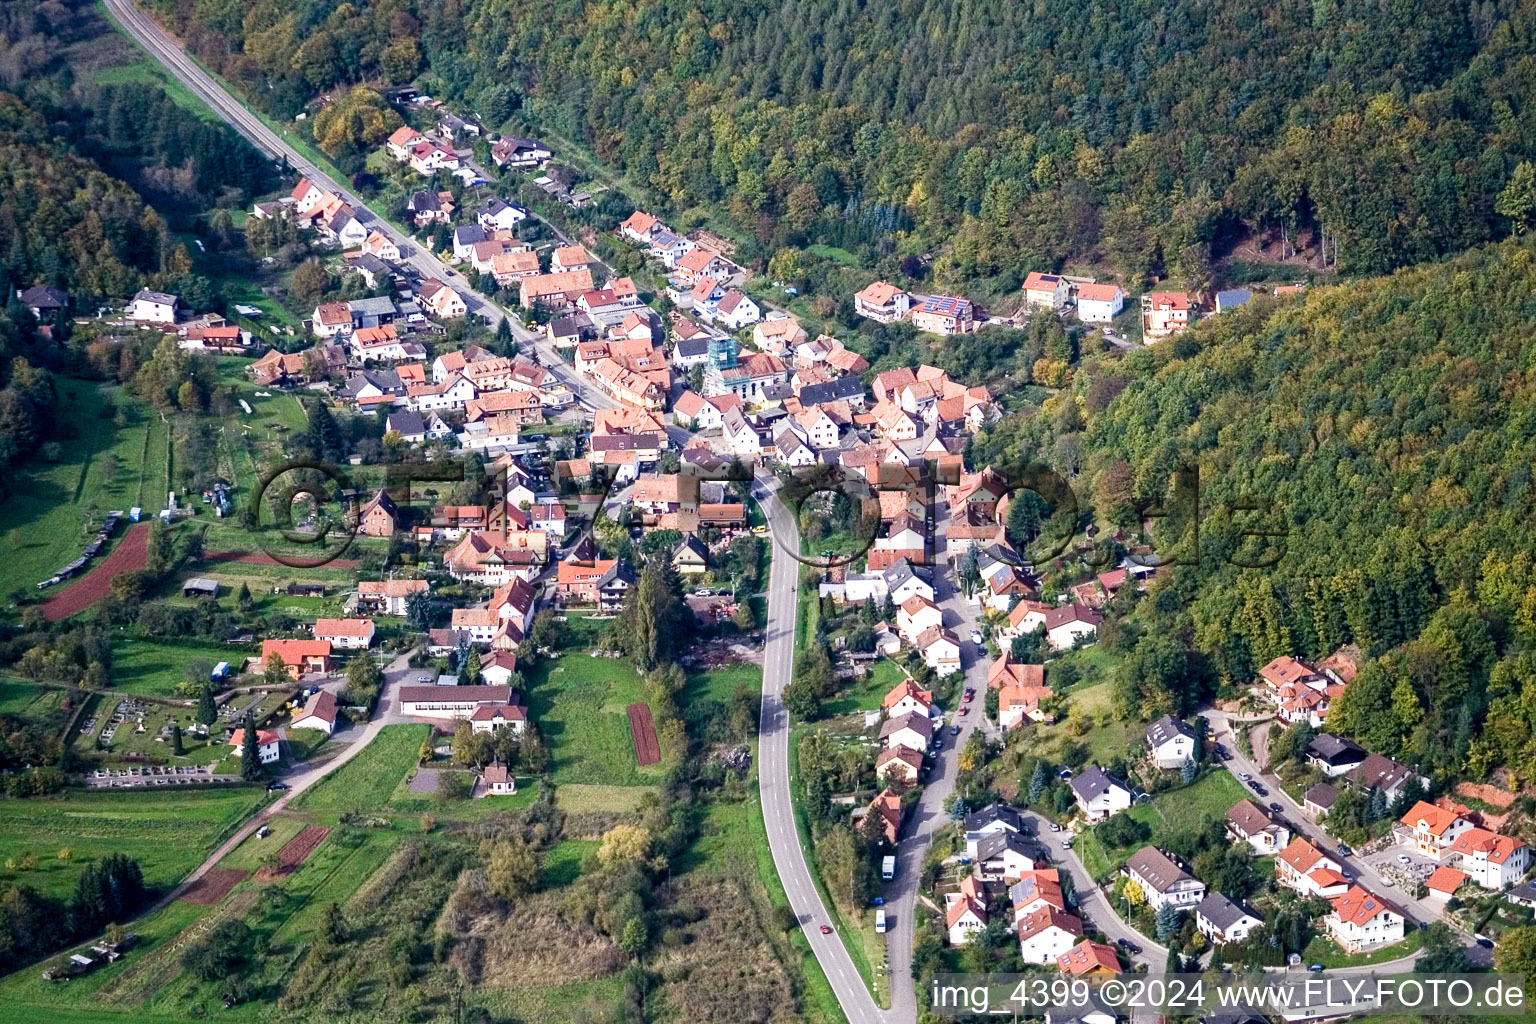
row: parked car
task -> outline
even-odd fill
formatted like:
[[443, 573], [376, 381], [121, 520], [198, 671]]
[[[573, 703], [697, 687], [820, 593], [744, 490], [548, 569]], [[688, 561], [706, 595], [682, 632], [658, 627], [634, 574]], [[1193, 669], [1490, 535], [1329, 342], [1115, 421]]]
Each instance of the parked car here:
[[969, 706], [962, 705], [962, 707], [958, 710], [958, 714], [962, 716], [967, 715], [969, 710]]
[[1069, 779], [1073, 777], [1073, 771], [1069, 768], [1063, 767], [1058, 772], [1058, 778], [1065, 780]]
[[1405, 854], [1398, 854], [1396, 858], [1399, 863], [1406, 865], [1411, 863], [1411, 858]]
[[1348, 857], [1353, 855], [1353, 851], [1347, 844], [1339, 843], [1338, 846], [1338, 853], [1342, 856]]
[[427, 675], [419, 675], [417, 678], [417, 682], [423, 684], [427, 684], [432, 682], [431, 677]]
[[288, 784], [280, 781], [273, 781], [267, 786], [268, 791], [285, 791], [289, 789]]
[[969, 703], [974, 699], [974, 694], [968, 688], [962, 696], [962, 702]]
[[1250, 781], [1248, 784], [1252, 791], [1261, 796], [1267, 796], [1267, 789], [1261, 784], [1256, 781]]
[[1269, 809], [1276, 814], [1283, 814], [1283, 806], [1277, 802], [1271, 802], [1269, 805]]
[[956, 735], [960, 732], [960, 728], [958, 724], [951, 724], [950, 731], [951, 735]]
[[1322, 972], [1324, 969], [1323, 965], [1316, 963], [1309, 965], [1308, 970], [1311, 972]]
[[1049, 826], [1051, 832], [1058, 833], [1061, 831], [1061, 826], [1055, 822], [1051, 822]]
[[1237, 777], [1241, 782], [1247, 783], [1252, 781], [1252, 776], [1245, 772], [1240, 772]]
[[1117, 941], [1117, 945], [1121, 948], [1132, 954], [1140, 954], [1142, 951], [1139, 946], [1127, 939], [1122, 938]]
[[882, 896], [871, 897], [870, 904], [874, 906], [883, 906], [885, 901]]
[[973, 629], [970, 634], [970, 638], [972, 643], [978, 646], [983, 645], [984, 641], [982, 633], [978, 630]]

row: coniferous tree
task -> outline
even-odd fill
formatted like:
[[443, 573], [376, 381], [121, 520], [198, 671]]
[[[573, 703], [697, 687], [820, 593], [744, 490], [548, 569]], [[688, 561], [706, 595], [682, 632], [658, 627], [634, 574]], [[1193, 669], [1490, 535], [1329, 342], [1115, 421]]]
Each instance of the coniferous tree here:
[[261, 777], [263, 772], [260, 760], [259, 745], [254, 713], [248, 710], [244, 716], [241, 761], [241, 776], [247, 781], [255, 781]]
[[200, 692], [198, 707], [195, 716], [195, 720], [202, 725], [211, 727], [218, 719], [218, 715], [214, 699], [212, 686], [206, 683]]
[[344, 445], [340, 429], [324, 400], [318, 398], [310, 411], [306, 438], [310, 449], [317, 458], [335, 461], [340, 460], [344, 454]]

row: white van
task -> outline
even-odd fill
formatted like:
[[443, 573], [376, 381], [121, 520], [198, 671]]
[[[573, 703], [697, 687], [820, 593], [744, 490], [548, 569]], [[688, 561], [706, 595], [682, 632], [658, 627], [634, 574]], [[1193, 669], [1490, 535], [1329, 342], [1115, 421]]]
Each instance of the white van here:
[[879, 908], [876, 914], [876, 933], [883, 934], [887, 931], [886, 912], [883, 908]]

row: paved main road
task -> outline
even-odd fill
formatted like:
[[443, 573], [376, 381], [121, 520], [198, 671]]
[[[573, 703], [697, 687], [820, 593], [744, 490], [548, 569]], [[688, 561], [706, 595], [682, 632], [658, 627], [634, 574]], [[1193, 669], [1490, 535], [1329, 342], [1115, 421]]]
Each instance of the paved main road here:
[[777, 500], [773, 478], [763, 474], [754, 485], [754, 495], [767, 514], [773, 542], [767, 620], [759, 747], [759, 785], [767, 835], [778, 875], [809, 944], [850, 1024], [908, 1024], [917, 1017], [910, 979], [892, 976], [893, 1009], [886, 1011], [879, 1009], [836, 931], [823, 935], [819, 927], [834, 922], [818, 893], [798, 838], [791, 797], [789, 771], [789, 718], [780, 697], [792, 678], [796, 610], [801, 564], [790, 552], [798, 548], [798, 529], [790, 512]]

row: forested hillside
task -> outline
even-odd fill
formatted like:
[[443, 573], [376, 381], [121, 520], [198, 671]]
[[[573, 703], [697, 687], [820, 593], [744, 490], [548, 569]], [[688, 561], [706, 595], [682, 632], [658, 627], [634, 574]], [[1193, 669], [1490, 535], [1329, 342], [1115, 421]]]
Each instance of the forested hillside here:
[[[1159, 555], [1178, 557], [1132, 620], [1146, 627], [1100, 637], [1111, 646], [1134, 651], [1120, 680], [1121, 707], [1151, 715], [1191, 707], [1223, 681], [1244, 686], [1268, 660], [1283, 654], [1322, 657], [1348, 642], [1360, 646], [1371, 659], [1330, 715], [1329, 727], [1361, 737], [1368, 747], [1438, 769], [1511, 764], [1526, 780], [1536, 774], [1536, 543], [1529, 526], [1536, 514], [1531, 475], [1536, 457], [1536, 346], [1529, 327], [1536, 312], [1536, 249], [1512, 242], [1471, 252], [1447, 263], [1311, 293], [1302, 304], [1265, 302], [1208, 320], [1177, 345], [1083, 366], [1069, 390], [1048, 400], [1039, 414], [1011, 417], [976, 444], [975, 457], [1007, 462], [1047, 451], [1065, 474], [1080, 465], [1079, 501], [1134, 528], [1129, 498], [1149, 497], [1173, 513], [1155, 529]], [[1173, 472], [1183, 464], [1201, 469], [1199, 563], [1195, 555], [1192, 502], [1170, 500]], [[1285, 531], [1284, 538], [1239, 538], [1237, 529]], [[1276, 561], [1269, 569], [1238, 568], [1232, 555], [1249, 562]], [[1243, 498], [1256, 500], [1259, 510], [1233, 515]]]
[[999, 289], [1024, 270], [1101, 259], [1134, 281], [1149, 273], [1172, 273], [1198, 291], [1231, 241], [1259, 229], [1308, 242], [1348, 270], [1376, 272], [1458, 251], [1508, 229], [1495, 201], [1518, 161], [1536, 153], [1536, 121], [1526, 69], [1536, 43], [1536, 3], [1292, 0], [1279, 3], [972, 4], [927, 0], [871, 5], [835, 0], [695, 4], [669, 0], [616, 4], [553, 0], [396, 0], [350, 3], [271, 0], [235, 7], [218, 0], [158, 0], [152, 5], [198, 54], [244, 86], [250, 99], [290, 118], [316, 93], [350, 82], [406, 83], [428, 68], [492, 125], [524, 122], [578, 141], [679, 211], [699, 204], [724, 211], [769, 251], [782, 244], [825, 241], [859, 251], [866, 261], [943, 249], [933, 270], [941, 283], [1000, 274]]

